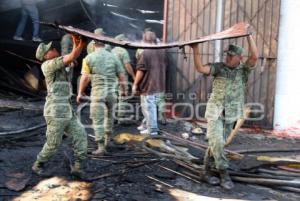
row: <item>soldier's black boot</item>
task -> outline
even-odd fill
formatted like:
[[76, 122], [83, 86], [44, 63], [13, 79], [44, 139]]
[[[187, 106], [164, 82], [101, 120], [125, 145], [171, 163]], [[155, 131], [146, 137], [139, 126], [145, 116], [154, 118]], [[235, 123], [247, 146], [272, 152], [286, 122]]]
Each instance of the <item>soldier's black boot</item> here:
[[96, 141], [97, 143], [97, 149], [91, 153], [94, 155], [103, 155], [106, 151], [104, 143], [101, 141]]
[[220, 183], [220, 179], [218, 177], [214, 176], [214, 173], [212, 171], [214, 161], [213, 157], [209, 156], [209, 152], [207, 149], [204, 159], [204, 175], [203, 177], [205, 181], [211, 185], [219, 185]]
[[38, 174], [36, 175], [43, 176], [45, 174], [44, 165], [45, 164], [37, 161], [35, 161], [31, 169], [32, 169], [33, 173]]
[[82, 179], [88, 178], [86, 176], [85, 167], [86, 169], [86, 161], [84, 160], [75, 160], [74, 164], [70, 166], [71, 170], [70, 172], [72, 176]]
[[235, 187], [234, 186], [234, 185], [231, 179], [227, 170], [220, 170], [219, 174], [220, 172], [221, 185], [224, 189], [229, 190], [230, 190]]

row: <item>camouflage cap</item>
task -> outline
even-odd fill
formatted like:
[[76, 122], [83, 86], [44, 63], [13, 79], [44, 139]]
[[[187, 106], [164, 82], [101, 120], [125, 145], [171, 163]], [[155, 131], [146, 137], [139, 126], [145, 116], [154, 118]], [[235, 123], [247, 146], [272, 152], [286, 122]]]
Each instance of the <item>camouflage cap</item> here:
[[120, 34], [116, 36], [115, 39], [120, 40], [126, 40], [126, 38], [124, 34]]
[[243, 48], [235, 45], [230, 44], [232, 45], [229, 45], [227, 52], [226, 50], [225, 52], [230, 55], [241, 55], [243, 52]]
[[52, 42], [47, 43], [49, 44], [40, 43], [36, 51], [36, 58], [41, 61], [45, 60], [44, 59], [45, 54], [49, 51], [52, 45]]
[[94, 30], [94, 33], [98, 35], [104, 35], [105, 33], [103, 29], [102, 28], [98, 28]]

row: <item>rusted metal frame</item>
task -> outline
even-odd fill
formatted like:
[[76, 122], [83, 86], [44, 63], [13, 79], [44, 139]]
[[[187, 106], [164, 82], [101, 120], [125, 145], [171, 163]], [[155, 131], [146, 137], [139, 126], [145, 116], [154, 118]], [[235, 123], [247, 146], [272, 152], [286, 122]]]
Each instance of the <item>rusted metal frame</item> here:
[[[179, 36], [178, 36], [177, 40], [181, 38], [184, 33], [184, 38], [185, 36], [185, 34], [187, 30], [191, 27], [195, 20], [195, 18], [197, 22], [197, 26], [202, 26], [200, 25], [199, 25], [198, 21], [198, 17], [199, 16], [204, 12], [208, 5], [210, 5], [212, 0], [208, 0], [210, 1], [206, 4], [205, 5], [202, 11], [197, 14], [196, 18], [191, 14], [191, 12], [189, 12], [186, 6], [186, 4], [181, 1], [179, 1], [181, 6], [183, 6], [185, 10], [185, 13], [189, 13], [191, 15], [192, 19], [190, 25], [186, 27], [186, 24], [184, 25], [185, 29], [181, 32], [179, 32]], [[189, 85], [193, 84], [189, 82], [189, 79], [186, 79], [186, 81], [188, 84]], [[203, 34], [204, 35], [206, 35], [206, 33], [205, 33], [203, 28], [202, 28]], [[183, 87], [183, 83], [181, 79], [181, 84]], [[202, 47], [202, 53], [203, 51], [203, 45]], [[198, 31], [198, 27], [197, 27], [197, 31]], [[182, 75], [184, 74], [182, 73], [181, 73]], [[178, 27], [180, 27], [179, 25]], [[180, 13], [179, 14], [180, 16]], [[180, 21], [179, 22], [180, 24]], [[182, 61], [183, 63], [183, 60]]]
[[[265, 30], [266, 22], [266, 5], [268, 4], [264, 4], [264, 19], [262, 33], [263, 31], [262, 36], [263, 36], [262, 47], [262, 57], [265, 57], [264, 52], [265, 41], [265, 37], [266, 33], [265, 34], [266, 28]], [[259, 76], [260, 78], [261, 83], [260, 81], [259, 93], [259, 102], [262, 102], [262, 85], [264, 84], [263, 81], [263, 72], [260, 72]], [[262, 65], [268, 65], [265, 63], [265, 59], [261, 59]], [[266, 96], [265, 102], [265, 106], [267, 106], [267, 98]], [[266, 116], [265, 114], [264, 120], [265, 119], [266, 122], [267, 120]], [[268, 87], [268, 82], [265, 86]], [[269, 69], [268, 71], [268, 77], [269, 75]], [[268, 90], [268, 88], [267, 88], [267, 92]], [[268, 113], [264, 113], [266, 114]]]
[[229, 15], [230, 13], [229, 18], [229, 26], [231, 26], [232, 22], [231, 17], [232, 19], [232, 0], [230, 0], [230, 8], [229, 6], [230, 10], [230, 11]]
[[[201, 92], [202, 94], [201, 85], [201, 78], [203, 76], [198, 74], [199, 78], [200, 78], [199, 81], [200, 85], [198, 86], [200, 86], [198, 90], [199, 96], [198, 94], [199, 100], [200, 103], [201, 99]], [[196, 27], [196, 35], [198, 38], [199, 34], [199, 30], [198, 26], [199, 22], [199, 17], [197, 14], [196, 22], [197, 26]], [[201, 10], [199, 9], [200, 5], [200, 0], [197, 0], [197, 10]], [[196, 77], [197, 73], [195, 73], [194, 76], [194, 80], [196, 80]]]
[[[256, 34], [261, 36], [262, 40], [266, 43], [267, 43], [267, 40], [266, 42], [263, 36], [262, 38], [263, 34], [258, 31], [259, 25], [258, 27], [258, 22], [256, 26], [251, 22], [255, 19], [256, 15], [259, 15], [260, 11], [264, 8], [266, 3], [269, 3], [267, 2], [271, 0], [265, 0], [261, 7], [260, 7], [258, 3], [258, 9], [256, 13], [255, 13], [253, 17], [250, 17], [248, 13], [246, 11], [245, 13], [245, 17], [248, 18], [249, 22], [254, 29], [257, 30]], [[238, 0], [236, 0], [236, 2], [240, 9], [241, 8], [242, 8], [238, 2]], [[275, 55], [277, 55], [273, 52], [271, 52]], [[268, 45], [270, 45], [269, 43]]]
[[[239, 12], [240, 10], [237, 4], [236, 6], [236, 24], [238, 22], [239, 18]], [[237, 45], [238, 44], [238, 40], [236, 38], [235, 40], [235, 44]]]
[[[189, 56], [187, 61], [188, 63], [188, 72], [187, 72], [190, 79], [188, 79], [192, 81], [190, 82], [192, 83], [189, 82], [188, 84], [188, 87], [193, 84], [193, 82], [194, 80], [191, 80], [192, 79], [190, 78], [191, 68], [191, 57]], [[189, 38], [191, 39], [192, 38], [193, 28], [192, 23], [191, 25], [190, 34]], [[193, 6], [194, 0], [190, 0], [191, 3], [192, 13], [194, 9], [193, 10]], [[191, 54], [191, 48], [188, 48], [188, 54]], [[193, 104], [194, 106], [194, 102], [193, 100]], [[193, 13], [192, 14], [193, 16]]]
[[[264, 102], [265, 108], [265, 116], [264, 118], [265, 122], [264, 124], [268, 123], [268, 97], [269, 99], [268, 93], [269, 87], [270, 69], [270, 62], [269, 62], [265, 59], [266, 55], [265, 54], [265, 50], [264, 52], [263, 50], [263, 55], [261, 55], [265, 58], [262, 61], [265, 69], [267, 66], [267, 75], [266, 92], [266, 97]], [[267, 4], [265, 4], [264, 9], [264, 20], [263, 27], [264, 39], [266, 35], [266, 12]], [[266, 45], [268, 45], [268, 50], [270, 53], [271, 43], [269, 43], [269, 46], [266, 42], [265, 44], [265, 40], [263, 40], [263, 45], [262, 45], [264, 51], [265, 46]], [[260, 95], [260, 99], [261, 97], [261, 88], [263, 87], [260, 87], [259, 89]], [[261, 80], [263, 80], [262, 73], [261, 74]], [[269, 31], [272, 32], [272, 29]], [[271, 12], [273, 13], [273, 9]], [[271, 36], [268, 37], [271, 38]], [[269, 1], [268, 2], [269, 4]]]
[[[187, 29], [189, 29], [192, 24], [196, 21], [198, 22], [198, 17], [204, 12], [207, 7], [211, 2], [213, 0], [208, 0], [210, 1], [205, 4], [204, 5], [204, 7], [202, 11], [198, 13], [196, 17], [195, 17], [191, 15], [191, 18], [192, 16], [193, 20], [191, 20], [191, 22], [190, 26], [186, 27], [187, 28], [183, 30], [178, 37], [177, 40], [185, 33]], [[186, 7], [185, 4], [182, 3], [182, 1], [180, 1], [181, 5], [183, 6], [186, 11], [187, 9]], [[201, 30], [205, 29], [198, 23], [197, 22], [197, 26], [201, 27]], [[206, 34], [204, 31], [203, 33], [206, 35]], [[205, 3], [205, 0], [203, 0], [204, 2]], [[188, 13], [190, 13], [189, 11]]]
[[[247, 3], [245, 3], [250, 1], [248, 0], [249, 1], [244, 0], [244, 6], [245, 12], [244, 13], [246, 12], [247, 8]], [[242, 47], [244, 47], [245, 43], [245, 39], [243, 39], [242, 42]], [[245, 14], [243, 16], [243, 21], [245, 22], [246, 19]], [[249, 51], [248, 54], [249, 56]]]
[[[264, 104], [266, 104], [265, 108], [266, 112], [266, 116], [265, 118], [267, 122], [269, 121], [268, 117], [269, 111], [269, 97], [270, 81], [270, 69], [272, 66], [270, 65], [273, 65], [273, 62], [269, 62], [269, 65], [267, 69], [268, 73], [267, 82], [266, 103]], [[268, 56], [270, 57], [271, 56], [272, 48], [272, 42], [273, 19], [274, 10], [273, 8], [274, 4], [273, 6], [274, 1], [272, 0], [271, 1], [271, 26], [270, 30], [271, 29], [270, 33], [269, 50]], [[274, 115], [272, 115], [272, 119], [271, 122], [268, 122], [272, 125], [273, 125], [274, 117]], [[272, 106], [274, 109], [274, 104], [271, 104], [271, 108]], [[272, 102], [274, 103], [274, 101]]]
[[259, 3], [258, 2], [258, 7], [257, 12], [254, 14], [255, 15], [248, 19], [250, 20], [249, 23], [251, 23], [254, 18], [255, 18], [258, 13], [259, 15], [259, 12], [263, 9], [264, 5], [270, 0], [265, 0], [261, 7], [259, 7]]
[[[172, 81], [170, 78], [170, 86], [173, 86], [172, 91], [173, 91], [173, 97], [175, 96], [175, 92], [177, 88], [177, 66], [176, 68], [172, 68], [170, 69], [175, 69], [175, 70], [171, 72], [175, 75], [173, 76], [172, 77]], [[171, 40], [174, 41], [174, 32], [173, 30], [175, 26], [174, 25], [174, 9], [175, 5], [174, 1], [176, 0], [173, 0], [172, 3], [172, 22], [171, 33], [172, 35]], [[169, 59], [170, 63], [173, 62], [173, 56], [171, 54], [171, 57], [172, 59]], [[177, 58], [176, 58], [177, 61], [179, 59]], [[173, 85], [172, 84], [171, 80], [172, 82], [173, 80]], [[175, 59], [175, 55], [174, 58]]]
[[[179, 31], [181, 27], [181, 18], [184, 18], [183, 26], [183, 30], [185, 30], [186, 14], [186, 8], [184, 9], [180, 9], [180, 6], [182, 5], [182, 1], [187, 1], [185, 0], [179, 0], [179, 5], [180, 3], [179, 8], [180, 10], [179, 11], [180, 14], [178, 22], [179, 24]], [[181, 69], [182, 74], [184, 75], [184, 71], [182, 70], [185, 68], [182, 68], [184, 63], [184, 59], [181, 54], [178, 54], [179, 60], [179, 66]], [[182, 35], [180, 33], [178, 40], [181, 41], [182, 36], [185, 39], [185, 35], [186, 31], [182, 31], [184, 32], [180, 32], [184, 34]], [[182, 76], [179, 83], [180, 83], [180, 86], [183, 87], [184, 79], [183, 81], [183, 76]], [[187, 77], [186, 81], [187, 83], [189, 79]], [[181, 15], [183, 14], [184, 16]]]
[[164, 0], [164, 12], [163, 17], [164, 21], [163, 28], [163, 42], [166, 43], [167, 41], [167, 25], [168, 9], [168, 0]]
[[[186, 29], [187, 14], [188, 10], [187, 12], [188, 9], [185, 7], [183, 14], [184, 14], [184, 22], [183, 24], [184, 30], [188, 30], [188, 29]], [[181, 66], [184, 66], [185, 58], [185, 47], [182, 47], [183, 55], [178, 55], [184, 57], [182, 58], [181, 58], [180, 62]], [[187, 40], [186, 39], [186, 31], [184, 31], [183, 34], [183, 41]], [[184, 85], [184, 81], [185, 80], [181, 79], [181, 84], [183, 90]], [[180, 4], [181, 3], [184, 1], [185, 1], [184, 5], [186, 5], [186, 0], [180, 0]], [[186, 80], [186, 81], [188, 85], [190, 84], [189, 81], [189, 79]], [[189, 25], [189, 30], [191, 28], [191, 25]], [[182, 71], [183, 74], [185, 74], [185, 71]], [[180, 25], [180, 21], [179, 19], [179, 23]], [[179, 39], [180, 41], [180, 38]]]
[[[197, 26], [200, 26], [201, 28], [201, 25], [199, 25], [198, 20], [198, 16], [200, 16], [208, 5], [210, 4], [211, 0], [206, 4], [203, 10], [199, 13], [198, 14], [195, 18], [191, 12], [192, 11], [189, 11], [186, 5], [186, 3], [184, 3], [181, 1], [179, 1], [181, 6], [183, 6], [185, 11], [185, 18], [184, 27], [185, 27], [184, 29], [179, 35], [177, 40], [181, 38], [184, 33], [184, 39], [186, 35], [186, 31], [191, 28], [191, 27], [193, 24], [196, 18], [197, 22]], [[186, 15], [187, 13], [190, 14], [191, 18], [192, 18], [189, 26], [186, 26], [185, 21], [186, 23]], [[188, 84], [188, 86], [192, 84], [192, 83], [189, 82], [189, 79], [186, 79], [186, 81]], [[183, 86], [183, 82], [181, 82], [181, 86]], [[183, 64], [183, 58], [182, 60], [182, 66]], [[203, 27], [202, 30], [204, 30]], [[190, 65], [189, 66], [190, 68]]]
[[[207, 83], [206, 85], [207, 81], [207, 77], [205, 76], [203, 76], [202, 82], [204, 86], [203, 87], [205, 88], [204, 92], [205, 98], [206, 101], [207, 99], [207, 92], [208, 94], [207, 89]], [[203, 10], [204, 14], [202, 16], [202, 24], [205, 25], [205, 13], [206, 7], [204, 7]], [[202, 54], [204, 51], [204, 47], [202, 44], [201, 49], [202, 49], [201, 52]], [[205, 33], [205, 29], [203, 27], [202, 32], [203, 35]], [[203, 61], [203, 56], [202, 58], [202, 63]], [[203, 0], [204, 2], [206, 1], [204, 0]], [[211, 3], [211, 2], [212, 1], [208, 2]]]

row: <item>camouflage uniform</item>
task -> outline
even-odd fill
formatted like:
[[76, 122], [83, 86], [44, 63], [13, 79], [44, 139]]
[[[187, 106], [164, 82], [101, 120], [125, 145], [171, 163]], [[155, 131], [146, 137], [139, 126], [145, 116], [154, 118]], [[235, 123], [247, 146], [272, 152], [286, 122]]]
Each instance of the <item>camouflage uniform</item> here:
[[47, 125], [47, 129], [46, 134], [47, 140], [37, 158], [37, 163], [45, 163], [55, 154], [59, 147], [62, 141], [62, 137], [65, 132], [69, 134], [72, 138], [73, 145], [75, 157], [78, 160], [82, 160], [86, 158], [87, 152], [87, 135], [79, 120], [72, 111], [72, 107], [70, 103], [70, 99], [72, 92], [70, 83], [67, 76], [67, 72], [65, 70], [63, 62], [63, 57], [58, 57], [51, 60], [45, 61], [42, 65], [42, 70], [45, 77], [48, 91], [44, 108], [44, 114]]
[[[128, 77], [129, 77], [127, 72], [125, 68], [125, 64], [128, 63], [130, 63], [130, 59], [128, 51], [124, 48], [120, 47], [114, 47], [111, 52], [118, 58], [120, 59], [122, 66], [122, 68], [125, 73], [124, 73], [126, 85], [126, 89], [125, 87], [126, 92], [128, 92]], [[120, 118], [124, 117], [126, 108], [126, 102], [123, 101], [119, 90], [118, 99], [119, 99], [118, 106], [118, 117]]]
[[[89, 42], [87, 46], [87, 54], [92, 54], [90, 53], [94, 52], [95, 48], [94, 47], [95, 41], [93, 40]], [[98, 35], [104, 35], [105, 33], [103, 29], [102, 28], [98, 28], [94, 30], [94, 33]], [[109, 45], [105, 45], [105, 49], [108, 51], [112, 50], [111, 49], [111, 46]]]
[[209, 144], [209, 148], [206, 153], [205, 159], [210, 161], [214, 159], [214, 164], [216, 169], [221, 170], [226, 170], [228, 167], [228, 161], [224, 153], [224, 145], [228, 136], [231, 132], [234, 126], [236, 121], [243, 116], [244, 101], [245, 91], [249, 73], [251, 72], [251, 68], [245, 64], [241, 63], [238, 67], [234, 68], [229, 68], [223, 63], [215, 63], [210, 65], [211, 69], [209, 74], [214, 77], [213, 84], [213, 88], [212, 93], [207, 105], [205, 116], [208, 122], [207, 136]]
[[92, 53], [85, 57], [83, 63], [82, 74], [91, 74], [91, 85], [92, 87], [91, 96], [90, 117], [93, 122], [93, 126], [95, 133], [96, 141], [102, 141], [104, 137], [104, 134], [109, 134], [112, 132], [113, 124], [113, 110], [117, 100], [116, 88], [118, 84], [117, 77], [119, 73], [125, 73], [120, 62], [113, 54], [102, 48], [98, 48]]

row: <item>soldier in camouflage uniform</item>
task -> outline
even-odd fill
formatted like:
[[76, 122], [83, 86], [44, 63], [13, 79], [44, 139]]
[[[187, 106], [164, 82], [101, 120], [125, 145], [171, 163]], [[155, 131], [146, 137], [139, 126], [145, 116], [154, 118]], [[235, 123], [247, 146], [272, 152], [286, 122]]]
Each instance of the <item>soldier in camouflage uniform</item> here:
[[[129, 77], [128, 79], [128, 74], [130, 75], [133, 81], [135, 76], [134, 71], [130, 63], [130, 57], [128, 51], [124, 48], [120, 47], [116, 47], [111, 50], [111, 51], [120, 61], [122, 65], [123, 69], [125, 73], [125, 79], [126, 91], [128, 94], [128, 87], [129, 81], [128, 83]], [[125, 103], [120, 95], [118, 98], [118, 118], [119, 122], [123, 122], [120, 120], [125, 117], [126, 103], [126, 101]], [[124, 34], [120, 34], [116, 36], [115, 39], [120, 40], [126, 40], [126, 38]]]
[[48, 93], [44, 109], [44, 114], [47, 125], [46, 135], [47, 139], [40, 153], [38, 154], [37, 159], [32, 167], [33, 173], [42, 174], [43, 170], [43, 166], [57, 151], [61, 143], [64, 132], [68, 133], [72, 138], [73, 147], [75, 156], [75, 162], [70, 173], [77, 175], [82, 173], [81, 166], [84, 159], [85, 161], [87, 154], [87, 135], [79, 120], [72, 110], [72, 107], [70, 103], [70, 98], [72, 94], [72, 90], [65, 68], [79, 56], [84, 46], [83, 41], [77, 37], [73, 36], [72, 35], [74, 47], [71, 53], [64, 56], [60, 56], [56, 49], [52, 47], [52, 41], [48, 44], [41, 43], [38, 47], [36, 53], [36, 58], [43, 62], [41, 67], [46, 81]]
[[100, 42], [95, 42], [95, 51], [84, 58], [82, 68], [82, 75], [80, 81], [78, 94], [77, 98], [77, 102], [80, 103], [80, 100], [89, 81], [91, 81], [92, 91], [91, 89], [91, 94], [90, 117], [93, 122], [93, 126], [95, 134], [95, 138], [97, 145], [98, 149], [92, 153], [95, 154], [103, 154], [106, 150], [106, 145], [108, 144], [109, 138], [112, 133], [113, 125], [113, 114], [115, 105], [117, 101], [117, 94], [116, 94], [118, 83], [118, 77], [121, 84], [122, 90], [123, 95], [125, 95], [124, 75], [124, 71], [122, 65], [117, 57], [116, 57], [111, 53], [106, 50], [104, 44]]
[[211, 184], [217, 185], [220, 181], [218, 178], [213, 176], [211, 170], [212, 168], [216, 168], [220, 172], [221, 186], [226, 189], [231, 189], [234, 187], [227, 170], [229, 164], [224, 152], [224, 145], [228, 136], [234, 127], [236, 121], [243, 116], [245, 93], [248, 77], [251, 71], [256, 65], [258, 54], [257, 48], [251, 34], [248, 38], [250, 56], [244, 64], [242, 61], [242, 54], [243, 50], [240, 46], [230, 45], [229, 46], [227, 53], [226, 61], [224, 62], [202, 65], [199, 55], [200, 55], [199, 51], [198, 44], [192, 45], [194, 56], [195, 67], [197, 71], [206, 75], [214, 76], [212, 93], [207, 105], [205, 116], [208, 122], [207, 135], [209, 147], [206, 152], [204, 162], [206, 174], [205, 175], [206, 180]]
[[[95, 48], [94, 46], [95, 42], [94, 40], [93, 40], [89, 42], [87, 46], [87, 54], [89, 54], [93, 52], [94, 52]], [[94, 30], [94, 33], [101, 36], [105, 34], [104, 30], [102, 28], [98, 28]], [[105, 45], [105, 49], [108, 51], [112, 50], [111, 49], [111, 46], [109, 45]]]

